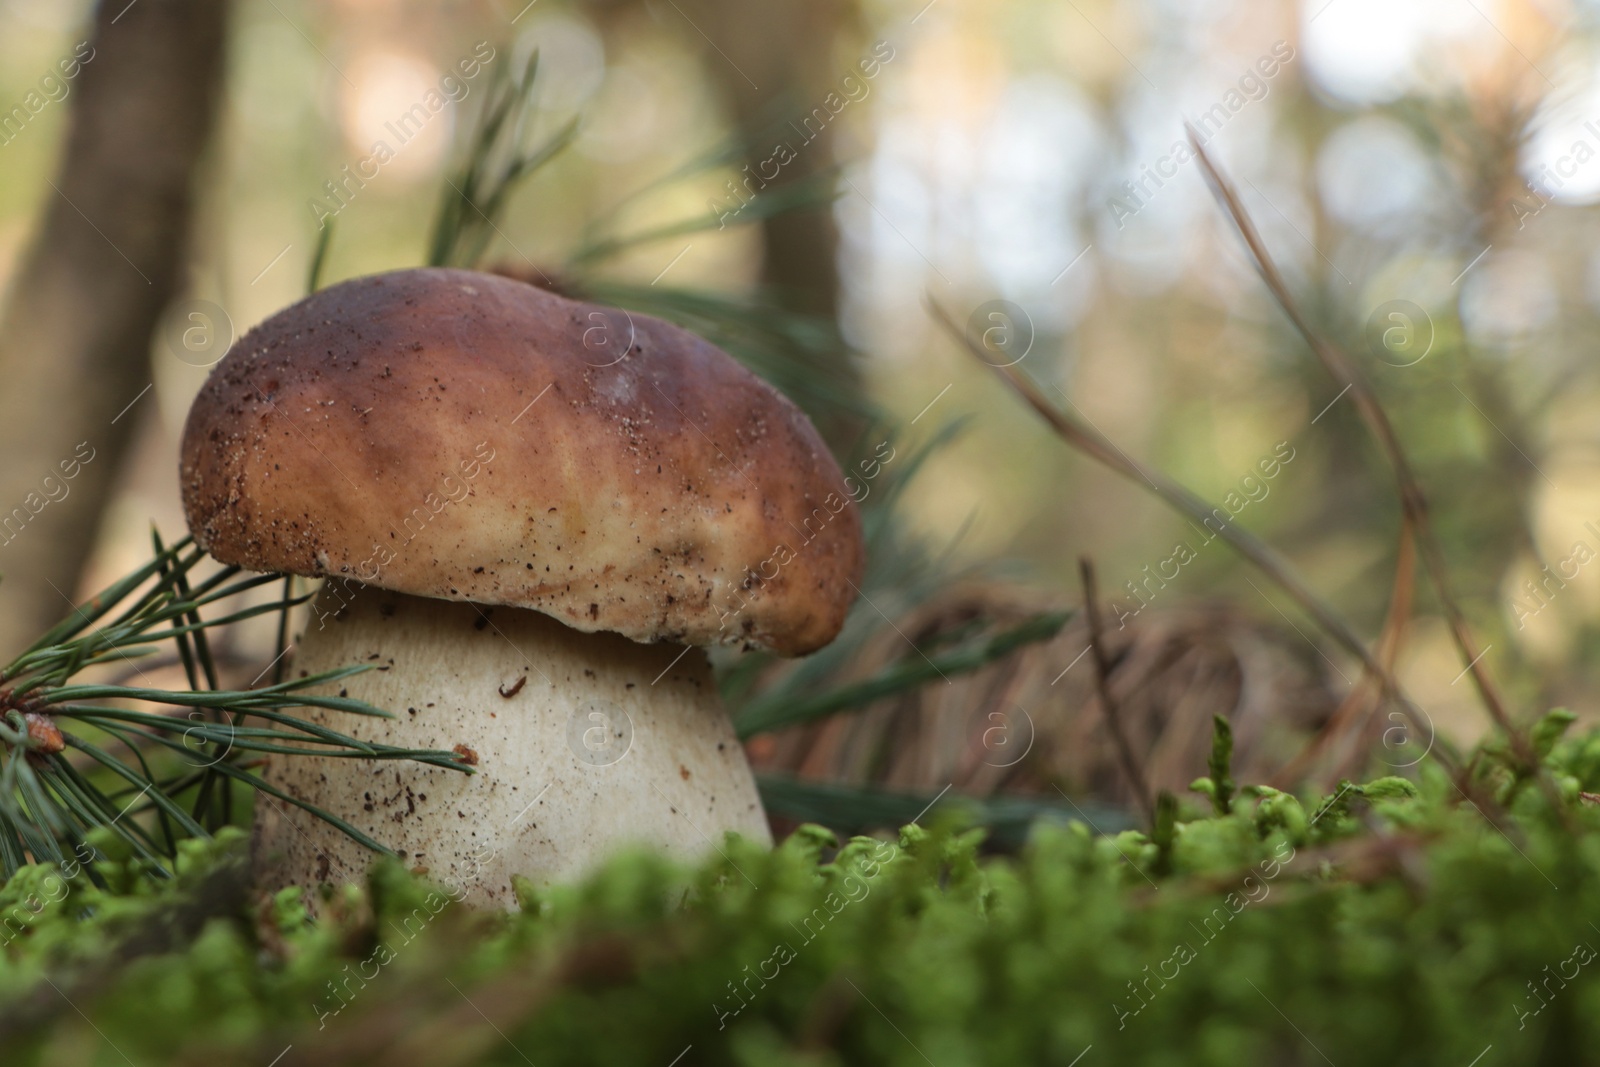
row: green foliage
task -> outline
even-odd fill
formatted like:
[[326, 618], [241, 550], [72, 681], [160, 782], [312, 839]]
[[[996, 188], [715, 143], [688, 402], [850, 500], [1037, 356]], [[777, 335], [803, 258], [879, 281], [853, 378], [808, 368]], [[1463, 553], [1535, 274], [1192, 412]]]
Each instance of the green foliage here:
[[758, 773], [757, 782], [765, 808], [791, 819], [820, 823], [843, 832], [867, 831], [903, 825], [924, 815], [959, 807], [962, 818], [986, 830], [988, 843], [1010, 851], [1020, 848], [1040, 819], [1061, 823], [1082, 822], [1103, 833], [1134, 827], [1134, 815], [1127, 810], [1088, 798], [1067, 801], [1057, 792], [1039, 795], [999, 793], [980, 798], [951, 792], [913, 794], [860, 785], [829, 782]]
[[[476, 914], [453, 904], [450, 892], [381, 859], [363, 888], [345, 887], [323, 901], [313, 921], [295, 890], [257, 901], [226, 889], [238, 855], [230, 839], [185, 844], [176, 880], [159, 880], [127, 852], [107, 859], [108, 887], [38, 866], [0, 888], [0, 1040], [9, 1063], [267, 1063], [292, 1044], [295, 1063], [544, 1064], [674, 1063], [721, 1064], [1067, 1064], [1083, 1053], [1117, 1064], [1384, 1063], [1467, 1065], [1493, 1045], [1495, 1062], [1581, 1062], [1600, 1038], [1600, 983], [1585, 968], [1600, 937], [1600, 811], [1525, 789], [1504, 828], [1483, 819], [1444, 773], [1425, 763], [1418, 781], [1388, 777], [1305, 800], [1265, 787], [1241, 789], [1228, 811], [1192, 816], [1164, 800], [1156, 833], [1095, 837], [1083, 824], [1039, 826], [1018, 857], [983, 858], [981, 836], [953, 814], [889, 840], [837, 838], [808, 826], [771, 852], [731, 837], [706, 865], [686, 870], [644, 853], [621, 857], [581, 884], [520, 889], [520, 915]], [[1564, 795], [1600, 785], [1600, 733], [1551, 745], [1546, 761]]]
[[[356, 700], [311, 691], [372, 668], [360, 665], [243, 690], [222, 690], [208, 642], [208, 631], [251, 617], [285, 611], [299, 601], [287, 594], [278, 602], [223, 609], [232, 599], [277, 579], [270, 575], [242, 577], [238, 567], [218, 567], [198, 579], [205, 554], [187, 538], [168, 548], [155, 536], [153, 560], [79, 605], [0, 671], [0, 877], [27, 865], [79, 862], [98, 880], [102, 849], [87, 847], [96, 832], [149, 863], [149, 870], [167, 875], [185, 838], [203, 838], [233, 822], [235, 790], [260, 789], [328, 821], [375, 850], [383, 847], [335, 816], [271, 788], [253, 774], [254, 763], [264, 754], [407, 760], [467, 772], [456, 753], [439, 750], [412, 750], [365, 742], [291, 714], [295, 709], [314, 706], [360, 715], [388, 717], [389, 713]], [[107, 682], [96, 667], [130, 666], [171, 642], [186, 672], [187, 690]]]
[[508, 75], [504, 64], [492, 68], [485, 106], [472, 137], [464, 164], [452, 175], [446, 177], [426, 259], [429, 266], [469, 266], [476, 263], [499, 231], [496, 221], [516, 187], [568, 147], [577, 131], [576, 119], [566, 124], [535, 149], [526, 145], [534, 118], [534, 86], [540, 54], [535, 50], [521, 70]]
[[1075, 612], [1065, 611], [1039, 614], [1014, 628], [930, 657], [910, 657], [889, 667], [870, 678], [807, 697], [778, 688], [745, 705], [736, 722], [741, 738], [829, 715], [842, 710], [863, 707], [880, 698], [900, 693], [951, 675], [972, 672], [1029, 644], [1050, 639], [1056, 636]]
[[1230, 774], [1233, 742], [1231, 725], [1222, 715], [1214, 715], [1214, 724], [1213, 744], [1208, 766], [1209, 776], [1198, 779], [1189, 787], [1209, 797], [1216, 815], [1228, 815], [1231, 810], [1231, 803], [1235, 790], [1235, 783]]

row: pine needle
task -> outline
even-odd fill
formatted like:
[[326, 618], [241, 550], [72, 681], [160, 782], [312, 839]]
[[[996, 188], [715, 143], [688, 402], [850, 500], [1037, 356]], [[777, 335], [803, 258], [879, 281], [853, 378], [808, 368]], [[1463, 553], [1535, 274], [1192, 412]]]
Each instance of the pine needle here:
[[[7, 877], [26, 863], [65, 862], [93, 831], [110, 832], [158, 873], [168, 873], [182, 839], [208, 836], [232, 821], [231, 799], [236, 783], [297, 804], [374, 849], [382, 847], [333, 815], [286, 796], [249, 771], [261, 755], [403, 760], [471, 773], [453, 752], [402, 748], [367, 742], [293, 714], [294, 710], [313, 707], [357, 715], [391, 717], [388, 712], [357, 700], [317, 691], [375, 667], [358, 665], [249, 689], [221, 689], [208, 635], [215, 628], [278, 611], [280, 651], [287, 632], [283, 616], [303, 599], [285, 595], [270, 603], [217, 612], [214, 606], [274, 581], [276, 575], [243, 576], [236, 567], [223, 567], [200, 582], [190, 580], [206, 556], [187, 538], [168, 548], [154, 535], [154, 559], [75, 609], [0, 672], [0, 871]], [[189, 684], [188, 690], [105, 683], [83, 676], [91, 667], [145, 657], [171, 641]], [[130, 756], [119, 757], [65, 725], [70, 723], [96, 731], [126, 747]], [[87, 758], [81, 771], [70, 755]]]

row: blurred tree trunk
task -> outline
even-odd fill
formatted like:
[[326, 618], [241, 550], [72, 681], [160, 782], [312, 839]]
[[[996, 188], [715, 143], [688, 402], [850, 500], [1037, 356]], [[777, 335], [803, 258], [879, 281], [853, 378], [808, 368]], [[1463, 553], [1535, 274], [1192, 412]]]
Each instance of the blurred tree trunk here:
[[[750, 174], [760, 175], [762, 163], [772, 160], [777, 142], [789, 144], [796, 154], [777, 177], [780, 185], [813, 178], [835, 165], [836, 123], [828, 123], [807, 142], [784, 118], [800, 123], [832, 93], [839, 91], [839, 80], [847, 72], [834, 59], [855, 33], [858, 11], [851, 0], [677, 0], [715, 45], [702, 59], [707, 71], [719, 84], [736, 120]], [[763, 220], [762, 282], [785, 307], [824, 319], [837, 330], [840, 277], [838, 263], [839, 237], [831, 205], [816, 210], [781, 212]], [[856, 382], [859, 376], [841, 334], [833, 345], [816, 349], [810, 357], [821, 365], [816, 370], [839, 382]], [[837, 452], [851, 447], [864, 428], [857, 419], [838, 413], [813, 413], [819, 432]]]
[[[783, 186], [817, 176], [835, 165], [836, 122], [801, 133], [787, 121], [801, 122], [832, 93], [842, 93], [841, 78], [854, 72], [860, 50], [860, 0], [589, 0], [588, 11], [611, 37], [625, 18], [642, 13], [678, 34], [687, 47], [700, 52], [700, 65], [727, 104], [751, 175], [762, 175], [761, 165], [776, 159], [782, 168], [765, 195]], [[822, 377], [848, 391], [859, 383], [859, 373], [838, 326], [840, 274], [838, 264], [839, 236], [830, 205], [819, 210], [783, 212], [759, 222], [763, 239], [761, 281], [768, 294], [788, 309], [814, 316], [829, 327], [833, 336], [816, 336], [799, 357], [813, 364]], [[838, 452], [858, 444], [862, 420], [851, 412], [823, 412], [808, 410], [825, 440]], [[724, 192], [707, 210], [720, 203], [731, 210], [747, 196], [743, 171], [734, 178], [740, 192]], [[785, 161], [774, 154], [779, 142], [789, 145], [794, 157]]]
[[[837, 87], [845, 69], [836, 69], [834, 49], [855, 31], [856, 11], [847, 0], [790, 0], [756, 3], [745, 0], [685, 0], [685, 9], [713, 40], [717, 48], [705, 56], [706, 69], [721, 87], [739, 125], [752, 173], [773, 154], [773, 124], [787, 109], [805, 116]], [[764, 221], [763, 281], [795, 309], [834, 318], [838, 307], [838, 235], [832, 212], [828, 210], [781, 214]], [[782, 170], [785, 183], [813, 176], [834, 165], [834, 126], [830, 123], [815, 140], [801, 145], [792, 134], [782, 137], [796, 147], [797, 158]]]
[[[655, 20], [680, 32], [688, 47], [702, 50], [701, 64], [728, 104], [745, 146], [752, 171], [772, 155], [774, 126], [782, 128], [787, 110], [803, 116], [835, 90], [849, 63], [835, 69], [835, 50], [855, 35], [859, 15], [855, 0], [761, 0], [591, 0], [589, 11], [603, 26], [643, 7]], [[787, 214], [764, 221], [763, 280], [797, 310], [834, 318], [838, 303], [837, 232], [830, 210]], [[780, 184], [817, 174], [835, 163], [832, 125], [798, 149], [795, 160], [782, 168]]]
[[213, 124], [222, 82], [228, 4], [220, 0], [112, 0], [97, 8], [90, 43], [95, 51], [69, 86], [70, 127], [60, 165], [42, 207], [42, 224], [15, 274], [0, 321], [0, 419], [6, 445], [0, 471], [0, 656], [8, 657], [66, 611], [81, 567], [93, 546], [102, 509], [138, 419], [151, 404], [150, 340], [165, 307], [181, 284], [196, 172]]

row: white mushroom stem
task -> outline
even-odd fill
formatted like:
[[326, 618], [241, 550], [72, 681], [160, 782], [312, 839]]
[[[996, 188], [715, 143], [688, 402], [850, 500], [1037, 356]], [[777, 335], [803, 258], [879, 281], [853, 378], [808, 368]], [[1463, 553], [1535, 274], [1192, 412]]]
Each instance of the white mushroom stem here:
[[[413, 763], [301, 756], [274, 756], [263, 775], [271, 785], [343, 818], [472, 903], [513, 908], [511, 877], [517, 873], [544, 884], [579, 876], [625, 845], [650, 845], [687, 860], [719, 847], [726, 830], [769, 845], [771, 838], [751, 772], [719, 697], [703, 649], [667, 644], [643, 645], [614, 634], [584, 634], [533, 610], [457, 603], [335, 582], [324, 587], [295, 651], [295, 671], [313, 673], [359, 663], [380, 667], [339, 683], [346, 694], [396, 714], [387, 720], [308, 708], [307, 718], [363, 739], [408, 748], [456, 749], [477, 761], [473, 775]], [[261, 793], [258, 799], [254, 847], [258, 874], [268, 887], [360, 880], [371, 854], [341, 831], [300, 809]]]

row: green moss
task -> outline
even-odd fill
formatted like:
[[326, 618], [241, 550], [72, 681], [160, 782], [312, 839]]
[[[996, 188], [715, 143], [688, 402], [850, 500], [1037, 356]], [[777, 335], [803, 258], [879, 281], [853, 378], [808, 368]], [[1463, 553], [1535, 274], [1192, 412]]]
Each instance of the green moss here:
[[176, 880], [157, 880], [126, 859], [103, 865], [107, 887], [45, 867], [25, 869], [0, 890], [0, 909], [25, 911], [0, 950], [0, 1043], [6, 1064], [241, 1063], [321, 1063], [448, 1064], [1036, 1064], [1132, 1064], [1349, 1063], [1470, 1064], [1492, 1044], [1494, 1062], [1581, 1062], [1600, 1041], [1600, 928], [1600, 812], [1575, 795], [1600, 783], [1600, 735], [1541, 746], [1566, 802], [1558, 814], [1505, 754], [1484, 756], [1480, 784], [1498, 787], [1515, 812], [1503, 831], [1479, 815], [1440, 772], [1342, 787], [1321, 799], [1245, 787], [1227, 803], [1177, 811], [1165, 850], [1138, 832], [1098, 839], [1079, 827], [1040, 826], [1020, 856], [983, 857], [978, 833], [951, 822], [904, 829], [895, 842], [861, 838], [840, 845], [827, 831], [808, 826], [770, 853], [734, 838], [705, 866], [685, 870], [648, 855], [622, 856], [582, 884], [520, 890], [523, 911], [514, 917], [471, 913], [389, 860], [377, 862], [366, 885], [332, 892], [312, 922], [297, 891], [259, 898], [241, 881], [238, 837], [186, 845]]

